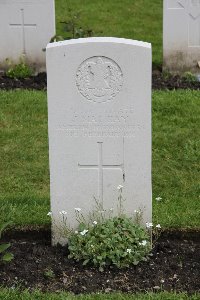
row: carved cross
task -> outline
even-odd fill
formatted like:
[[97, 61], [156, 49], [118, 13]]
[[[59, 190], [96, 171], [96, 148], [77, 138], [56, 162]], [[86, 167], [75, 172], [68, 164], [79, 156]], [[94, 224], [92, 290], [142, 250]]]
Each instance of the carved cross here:
[[200, 47], [200, 0], [177, 0], [171, 3], [174, 5], [168, 8], [171, 9], [185, 9], [188, 15], [188, 46], [193, 47]]
[[24, 9], [20, 9], [21, 13], [21, 23], [14, 23], [8, 24], [13, 27], [20, 28], [22, 30], [23, 46], [23, 53], [25, 56], [26, 52], [26, 45], [25, 34], [25, 30], [26, 26], [28, 28], [33, 27], [34, 29], [37, 25], [35, 24], [25, 23], [24, 18]]
[[98, 164], [88, 164], [84, 165], [78, 164], [79, 169], [93, 169], [98, 170], [98, 200], [102, 202], [103, 204], [103, 170], [106, 169], [110, 169], [110, 170], [114, 169], [118, 169], [122, 170], [123, 174], [123, 178], [124, 176], [124, 163], [120, 164], [108, 164], [110, 165], [103, 164], [103, 142], [97, 142], [98, 146]]
[[182, 7], [187, 9], [190, 16], [191, 16], [195, 19], [199, 17], [200, 15], [200, 0], [178, 0], [178, 2]]

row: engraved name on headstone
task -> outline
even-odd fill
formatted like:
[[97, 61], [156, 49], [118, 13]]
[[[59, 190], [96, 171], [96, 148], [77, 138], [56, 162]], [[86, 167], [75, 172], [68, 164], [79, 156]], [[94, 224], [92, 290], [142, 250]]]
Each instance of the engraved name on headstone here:
[[124, 39], [110, 38], [88, 38], [61, 42], [49, 44], [47, 48], [48, 108], [49, 132], [49, 145], [51, 188], [51, 208], [54, 220], [52, 228], [53, 234], [53, 244], [59, 242], [65, 244], [66, 240], [61, 237], [57, 229], [62, 223], [62, 218], [59, 212], [63, 210], [67, 211], [68, 222], [75, 229], [77, 225], [75, 218], [74, 208], [79, 207], [85, 215], [95, 207], [95, 198], [102, 203], [105, 209], [113, 208], [116, 214], [118, 202], [118, 185], [123, 185], [124, 203], [125, 211], [130, 215], [137, 209], [142, 209], [144, 222], [151, 222], [151, 72], [151, 44]]

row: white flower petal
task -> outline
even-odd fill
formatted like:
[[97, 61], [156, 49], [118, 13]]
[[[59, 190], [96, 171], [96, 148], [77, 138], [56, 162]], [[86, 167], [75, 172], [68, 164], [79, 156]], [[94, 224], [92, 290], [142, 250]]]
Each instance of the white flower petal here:
[[163, 198], [159, 196], [159, 197], [154, 198], [157, 200], [155, 201], [161, 201], [162, 199]]
[[122, 190], [123, 186], [121, 185], [120, 184], [117, 188], [118, 190]]
[[146, 240], [143, 240], [142, 243], [143, 246], [146, 246], [147, 242]]
[[59, 212], [59, 214], [64, 215], [68, 214], [67, 213], [66, 211], [62, 210], [63, 211]]
[[83, 237], [88, 231], [89, 230], [84, 229], [86, 230], [84, 230], [81, 232], [80, 233]]
[[147, 222], [146, 224], [146, 228], [150, 228], [153, 227], [153, 223], [151, 223]]
[[163, 279], [161, 279], [160, 282], [163, 283], [166, 281]]
[[162, 225], [158, 224], [157, 223], [156, 228], [160, 228], [159, 229], [162, 227], [160, 226]]
[[75, 211], [80, 212], [81, 210], [81, 208], [75, 208]]

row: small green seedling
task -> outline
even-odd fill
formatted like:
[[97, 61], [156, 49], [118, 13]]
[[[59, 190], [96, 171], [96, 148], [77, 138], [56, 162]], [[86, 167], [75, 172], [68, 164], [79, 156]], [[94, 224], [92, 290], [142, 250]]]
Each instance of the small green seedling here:
[[6, 61], [8, 65], [8, 70], [6, 72], [6, 76], [7, 76], [14, 79], [18, 79], [25, 78], [29, 77], [33, 75], [33, 71], [26, 63], [24, 58], [22, 57], [21, 56], [20, 61], [18, 64], [14, 64], [9, 60], [7, 59]]
[[189, 83], [193, 82], [197, 82], [197, 78], [193, 73], [189, 72], [185, 72], [182, 77], [185, 81]]
[[[11, 244], [9, 243], [0, 243], [0, 262], [2, 262], [6, 263], [11, 261], [14, 257], [12, 253], [8, 252], [7, 251], [9, 247], [10, 249]], [[8, 225], [10, 225], [10, 222], [6, 222], [8, 223], [5, 223], [1, 225], [0, 226], [0, 240], [2, 236], [2, 234], [3, 232]]]
[[44, 277], [47, 279], [51, 279], [55, 278], [55, 274], [53, 270], [51, 269], [46, 269], [44, 272]]

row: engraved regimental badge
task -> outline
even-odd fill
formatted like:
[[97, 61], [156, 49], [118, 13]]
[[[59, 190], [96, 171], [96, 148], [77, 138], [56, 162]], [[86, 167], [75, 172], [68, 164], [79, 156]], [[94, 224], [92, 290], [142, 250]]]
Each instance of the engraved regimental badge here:
[[117, 63], [111, 59], [106, 57], [100, 56], [96, 56], [87, 59], [80, 65], [77, 71], [76, 78], [76, 84], [80, 92], [87, 100], [99, 103], [103, 103], [108, 101], [114, 98], [120, 91], [122, 87], [123, 81], [123, 75], [121, 70]]

